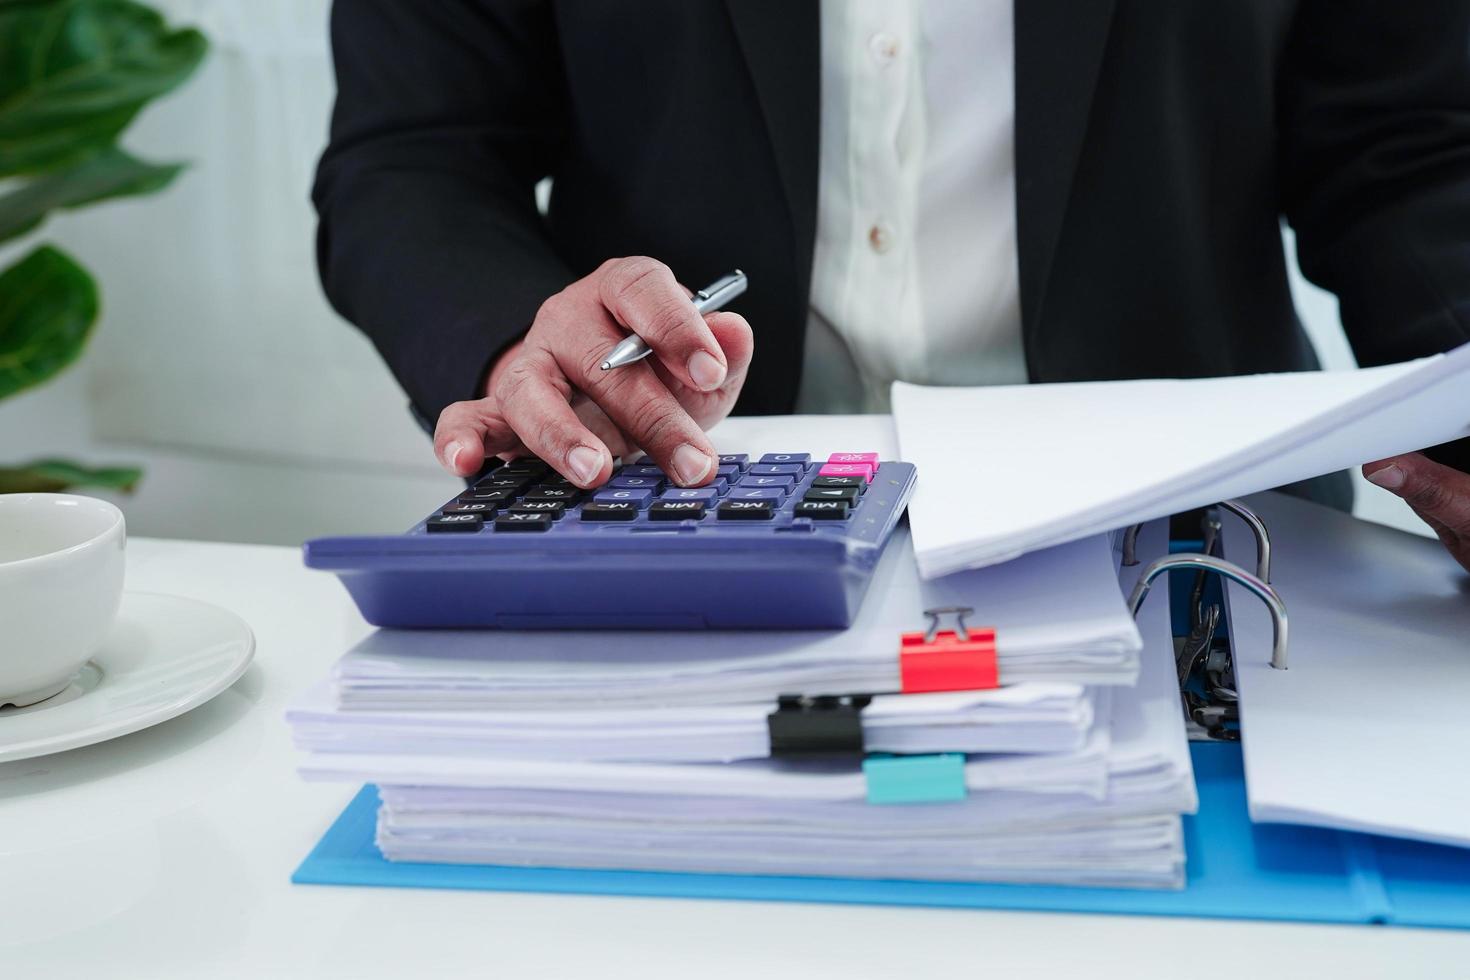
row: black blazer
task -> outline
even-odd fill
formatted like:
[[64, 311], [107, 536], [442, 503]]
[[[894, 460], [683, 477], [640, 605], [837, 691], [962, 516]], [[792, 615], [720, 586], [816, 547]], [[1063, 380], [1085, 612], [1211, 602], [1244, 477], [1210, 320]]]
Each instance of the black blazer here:
[[[1448, 350], [1470, 337], [1470, 0], [1015, 0], [1017, 222], [1023, 334], [1029, 374], [1034, 381], [1200, 376], [1314, 368], [1316, 362], [1291, 305], [1279, 228], [1283, 214], [1293, 225], [1304, 274], [1340, 297], [1342, 320], [1360, 363], [1370, 366]], [[474, 397], [490, 356], [528, 326], [542, 300], [613, 255], [648, 254], [667, 262], [684, 283], [700, 284], [735, 266], [750, 273], [752, 290], [734, 305], [754, 327], [757, 352], [737, 412], [789, 413], [800, 377], [816, 217], [819, 123], [819, 4], [800, 0], [338, 0], [331, 20], [339, 93], [315, 188], [322, 281], [336, 309], [370, 335], [422, 415], [432, 420], [448, 402]], [[545, 175], [555, 178], [549, 214], [539, 216], [532, 188]]]

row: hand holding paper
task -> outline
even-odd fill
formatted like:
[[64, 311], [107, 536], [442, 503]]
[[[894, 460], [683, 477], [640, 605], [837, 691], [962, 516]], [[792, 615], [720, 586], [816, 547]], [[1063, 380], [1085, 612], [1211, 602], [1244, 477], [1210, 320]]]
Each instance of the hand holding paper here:
[[1418, 452], [1368, 464], [1363, 469], [1365, 477], [1371, 482], [1400, 496], [1436, 533], [1443, 544], [1463, 567], [1470, 572], [1470, 475], [1431, 460]]

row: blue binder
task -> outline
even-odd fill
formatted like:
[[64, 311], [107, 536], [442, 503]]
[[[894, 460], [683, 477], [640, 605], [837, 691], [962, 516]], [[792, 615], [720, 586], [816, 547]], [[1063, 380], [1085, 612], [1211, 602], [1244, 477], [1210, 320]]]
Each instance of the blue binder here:
[[1470, 928], [1470, 851], [1353, 833], [1288, 825], [1253, 825], [1248, 818], [1239, 745], [1211, 742], [1191, 745], [1201, 808], [1197, 816], [1185, 818], [1188, 883], [1182, 892], [826, 878], [688, 874], [387, 862], [373, 845], [378, 794], [370, 785], [358, 794], [292, 876], [295, 883], [700, 898], [766, 900], [1153, 915]]

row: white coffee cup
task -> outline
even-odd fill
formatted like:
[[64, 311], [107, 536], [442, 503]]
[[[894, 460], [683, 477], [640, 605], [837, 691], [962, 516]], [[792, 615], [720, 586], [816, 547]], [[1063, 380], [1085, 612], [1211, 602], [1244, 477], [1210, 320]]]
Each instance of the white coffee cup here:
[[124, 577], [125, 521], [119, 508], [95, 498], [63, 494], [0, 494], [0, 704], [28, 705], [61, 692], [103, 642], [118, 612]]

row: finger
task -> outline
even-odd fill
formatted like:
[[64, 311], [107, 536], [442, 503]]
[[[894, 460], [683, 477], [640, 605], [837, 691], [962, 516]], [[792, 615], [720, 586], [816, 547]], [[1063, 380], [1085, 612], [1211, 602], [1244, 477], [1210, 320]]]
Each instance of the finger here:
[[712, 391], [724, 383], [728, 367], [725, 356], [704, 318], [695, 307], [687, 290], [680, 286], [667, 266], [651, 258], [635, 257], [612, 260], [604, 265], [599, 276], [599, 298], [619, 323], [639, 336], [653, 349], [655, 355], [681, 382], [698, 391]]
[[514, 447], [518, 440], [506, 421], [495, 412], [490, 399], [452, 403], [442, 411], [436, 425], [434, 440], [435, 454], [445, 469], [456, 476], [469, 477], [480, 470], [487, 455], [502, 452]]
[[731, 365], [724, 384], [710, 392], [695, 392], [684, 385], [661, 364], [656, 362], [652, 365], [659, 378], [676, 396], [701, 429], [707, 430], [727, 416], [733, 408], [745, 381], [753, 349], [749, 325], [737, 313], [717, 313], [706, 316]]
[[1459, 537], [1470, 533], [1470, 475], [1435, 462], [1417, 452], [1367, 464], [1363, 468], [1364, 476], [1371, 482], [1398, 495], [1442, 535], [1446, 532]]
[[602, 440], [584, 425], [568, 402], [566, 388], [552, 381], [555, 364], [547, 360], [526, 358], [509, 369], [497, 390], [497, 397], [509, 425], [531, 453], [548, 463], [569, 480], [583, 488], [599, 485], [610, 477], [612, 455]]
[[737, 394], [743, 384], [753, 356], [754, 344], [753, 331], [747, 320], [740, 314], [728, 311], [720, 311], [706, 315], [706, 322], [726, 358], [727, 366], [727, 377], [720, 387]]
[[636, 448], [632, 441], [613, 423], [596, 403], [579, 393], [572, 400], [573, 409], [584, 424], [603, 441], [613, 455], [627, 459]]

